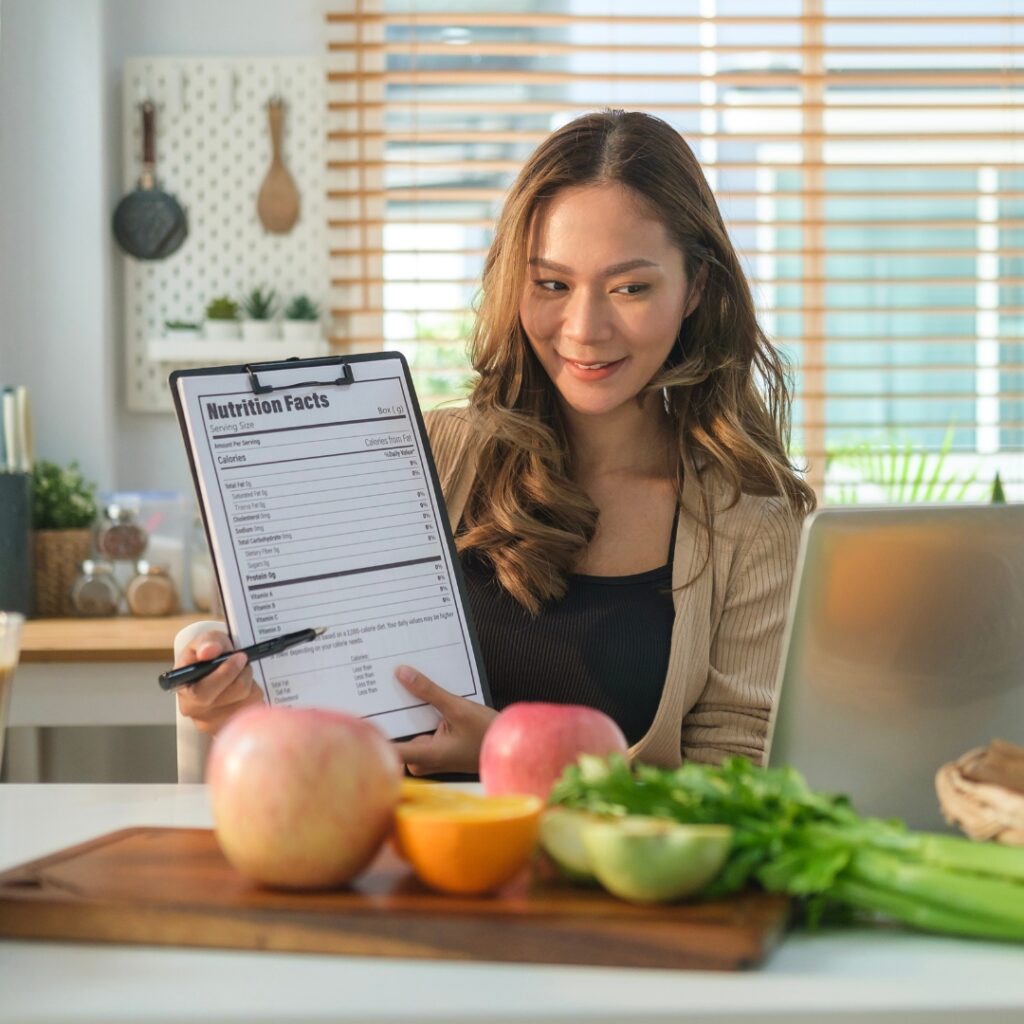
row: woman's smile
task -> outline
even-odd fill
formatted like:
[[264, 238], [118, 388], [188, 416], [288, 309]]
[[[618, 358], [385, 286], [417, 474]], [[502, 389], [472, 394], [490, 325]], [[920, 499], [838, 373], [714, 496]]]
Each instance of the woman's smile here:
[[608, 361], [600, 361], [584, 362], [570, 359], [564, 356], [559, 356], [569, 373], [578, 379], [586, 381], [597, 381], [606, 379], [612, 375], [625, 364], [627, 357]]

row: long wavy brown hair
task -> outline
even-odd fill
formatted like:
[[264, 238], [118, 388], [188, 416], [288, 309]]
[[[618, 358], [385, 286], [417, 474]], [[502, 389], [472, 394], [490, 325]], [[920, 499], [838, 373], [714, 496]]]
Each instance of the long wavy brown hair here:
[[540, 204], [566, 187], [610, 183], [626, 185], [665, 227], [682, 252], [688, 281], [701, 283], [701, 301], [680, 327], [679, 339], [664, 367], [639, 398], [664, 389], [664, 402], [679, 445], [677, 484], [681, 497], [684, 463], [696, 467], [702, 508], [695, 513], [712, 546], [714, 506], [709, 471], [717, 471], [731, 508], [743, 493], [782, 496], [797, 515], [814, 508], [815, 493], [794, 470], [787, 453], [791, 397], [787, 367], [758, 324], [751, 292], [713, 195], [694, 154], [678, 132], [662, 120], [641, 112], [607, 111], [580, 116], [545, 139], [524, 166], [508, 194], [486, 261], [470, 352], [477, 377], [470, 397], [471, 419], [478, 434], [477, 476], [466, 506], [457, 548], [473, 550], [492, 564], [499, 583], [532, 613], [565, 594], [567, 577], [596, 532], [598, 510], [573, 477], [573, 457], [555, 388], [534, 354], [520, 323], [519, 308], [527, 273], [531, 227]]

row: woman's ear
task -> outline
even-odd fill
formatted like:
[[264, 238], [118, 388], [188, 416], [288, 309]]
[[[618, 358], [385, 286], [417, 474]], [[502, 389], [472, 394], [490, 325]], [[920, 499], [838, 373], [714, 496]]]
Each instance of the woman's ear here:
[[683, 314], [683, 320], [690, 316], [699, 304], [702, 297], [704, 287], [707, 279], [708, 267], [706, 263], [702, 263], [690, 287], [689, 293]]

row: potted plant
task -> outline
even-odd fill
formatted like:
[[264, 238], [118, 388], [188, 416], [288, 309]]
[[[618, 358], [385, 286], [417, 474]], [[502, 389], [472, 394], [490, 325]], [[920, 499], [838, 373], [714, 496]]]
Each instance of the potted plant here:
[[305, 295], [297, 295], [287, 306], [284, 313], [285, 318], [283, 326], [285, 340], [296, 342], [319, 340], [321, 336], [319, 307]]
[[206, 307], [206, 317], [205, 332], [207, 339], [218, 340], [233, 340], [238, 338], [238, 318], [239, 308], [237, 303], [229, 297], [221, 296], [213, 299]]
[[81, 562], [89, 557], [91, 545], [91, 528], [97, 516], [94, 485], [85, 480], [74, 461], [66, 469], [51, 461], [38, 460], [33, 469], [33, 503], [32, 507], [35, 598], [35, 614], [44, 617], [61, 617], [73, 614], [70, 595]]
[[276, 309], [276, 292], [271, 288], [265, 292], [259, 287], [252, 290], [243, 300], [242, 306], [245, 316], [242, 325], [243, 339], [247, 341], [264, 341], [273, 339], [276, 335], [276, 326], [273, 320]]
[[200, 329], [200, 324], [195, 322], [173, 319], [165, 321], [164, 325], [165, 329], [165, 335], [167, 338], [190, 339], [195, 339], [199, 337]]

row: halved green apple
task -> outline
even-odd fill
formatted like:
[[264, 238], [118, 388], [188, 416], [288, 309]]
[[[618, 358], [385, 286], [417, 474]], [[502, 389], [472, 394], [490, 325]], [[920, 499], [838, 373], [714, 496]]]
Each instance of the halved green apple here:
[[597, 884], [590, 862], [589, 855], [583, 844], [582, 831], [585, 826], [612, 820], [604, 816], [577, 809], [556, 806], [547, 808], [542, 815], [539, 832], [540, 845], [563, 874], [575, 881]]
[[605, 819], [581, 824], [580, 837], [593, 874], [608, 891], [623, 899], [640, 903], [670, 902], [695, 894], [714, 878], [728, 857], [733, 831], [730, 826], [684, 824], [647, 816], [634, 815], [616, 819]]

